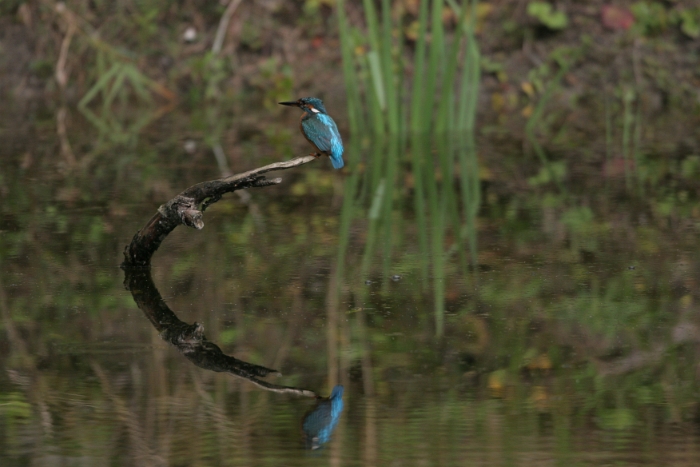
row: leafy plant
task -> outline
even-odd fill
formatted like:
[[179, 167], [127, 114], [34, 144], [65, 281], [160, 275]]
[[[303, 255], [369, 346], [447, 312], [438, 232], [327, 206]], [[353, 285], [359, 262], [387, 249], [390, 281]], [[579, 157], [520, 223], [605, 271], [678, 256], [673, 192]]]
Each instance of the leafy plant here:
[[682, 32], [689, 37], [694, 38], [700, 37], [700, 8], [682, 10], [674, 13], [674, 19], [679, 23]]
[[100, 74], [96, 82], [88, 91], [79, 102], [79, 107], [85, 107], [100, 94], [102, 95], [102, 102], [105, 107], [109, 107], [118, 95], [126, 91], [126, 86], [129, 85], [136, 95], [146, 102], [151, 102], [152, 98], [151, 91], [159, 93], [163, 93], [163, 87], [146, 76], [132, 63], [115, 59], [112, 64], [104, 73]]
[[563, 12], [554, 10], [551, 4], [547, 2], [534, 1], [529, 3], [527, 7], [527, 11], [528, 15], [532, 16], [549, 29], [556, 30], [564, 29], [568, 24], [568, 16]]
[[643, 1], [633, 4], [631, 9], [636, 19], [635, 27], [644, 35], [649, 36], [661, 33], [668, 27], [670, 20], [668, 12], [662, 3], [656, 2]]

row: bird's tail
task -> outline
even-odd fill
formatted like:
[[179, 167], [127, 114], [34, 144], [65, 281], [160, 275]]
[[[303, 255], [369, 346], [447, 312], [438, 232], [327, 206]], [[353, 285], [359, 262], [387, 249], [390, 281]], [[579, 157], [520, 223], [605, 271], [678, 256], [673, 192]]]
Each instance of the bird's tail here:
[[344, 162], [342, 156], [343, 155], [331, 155], [330, 158], [334, 169], [339, 169], [343, 167], [344, 167]]

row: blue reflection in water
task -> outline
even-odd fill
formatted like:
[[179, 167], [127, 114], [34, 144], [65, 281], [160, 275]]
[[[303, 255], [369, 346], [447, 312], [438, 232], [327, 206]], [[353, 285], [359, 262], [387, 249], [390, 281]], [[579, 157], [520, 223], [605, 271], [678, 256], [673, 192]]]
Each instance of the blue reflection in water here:
[[306, 414], [302, 422], [302, 426], [305, 436], [305, 444], [307, 449], [318, 449], [329, 440], [333, 431], [337, 425], [344, 407], [342, 398], [344, 390], [343, 385], [338, 385], [333, 388], [331, 395], [328, 399], [321, 399], [313, 410]]

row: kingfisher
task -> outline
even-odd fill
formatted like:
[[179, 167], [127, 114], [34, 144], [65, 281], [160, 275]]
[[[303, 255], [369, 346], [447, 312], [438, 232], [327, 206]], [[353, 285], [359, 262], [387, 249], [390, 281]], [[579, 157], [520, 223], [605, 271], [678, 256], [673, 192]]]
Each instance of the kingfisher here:
[[296, 101], [282, 102], [278, 104], [289, 106], [295, 106], [301, 108], [304, 112], [301, 117], [300, 126], [301, 132], [317, 152], [313, 154], [317, 157], [324, 155], [329, 156], [332, 164], [335, 169], [340, 169], [345, 165], [342, 156], [344, 150], [342, 140], [335, 122], [328, 114], [321, 99], [313, 97], [300, 98]]
[[330, 397], [326, 398], [318, 398], [316, 406], [308, 413], [304, 417], [302, 423], [306, 448], [313, 450], [319, 449], [324, 444], [329, 441], [332, 433], [337, 425], [344, 407], [343, 398], [344, 389], [342, 385], [336, 385], [332, 390]]

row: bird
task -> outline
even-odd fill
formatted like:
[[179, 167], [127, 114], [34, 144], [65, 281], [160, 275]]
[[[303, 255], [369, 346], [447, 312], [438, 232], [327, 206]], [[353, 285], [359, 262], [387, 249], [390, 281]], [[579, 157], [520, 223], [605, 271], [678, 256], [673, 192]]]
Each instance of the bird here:
[[335, 169], [340, 169], [345, 165], [342, 157], [344, 150], [343, 143], [335, 121], [329, 116], [321, 99], [313, 97], [305, 97], [295, 101], [279, 102], [280, 105], [291, 106], [295, 106], [301, 108], [304, 112], [301, 117], [300, 126], [301, 132], [317, 152], [311, 155], [318, 157], [322, 155], [329, 156], [332, 164]]
[[344, 407], [343, 398], [344, 387], [341, 385], [336, 385], [332, 390], [330, 397], [328, 399], [319, 397], [316, 406], [308, 413], [304, 417], [302, 423], [306, 448], [313, 450], [319, 449], [324, 444], [328, 442], [333, 431], [337, 425]]

